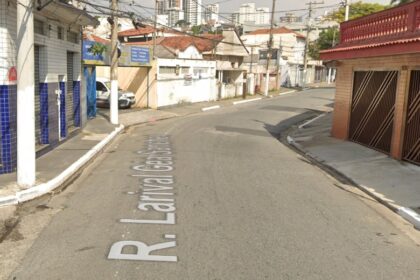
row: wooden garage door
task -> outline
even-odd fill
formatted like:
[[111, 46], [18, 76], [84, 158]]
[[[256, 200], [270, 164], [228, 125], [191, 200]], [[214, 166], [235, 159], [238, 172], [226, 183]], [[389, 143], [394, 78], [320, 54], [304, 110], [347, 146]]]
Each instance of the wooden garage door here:
[[418, 164], [420, 164], [420, 70], [411, 72], [411, 77], [408, 97], [406, 123], [406, 127], [404, 140], [403, 153], [403, 158], [408, 161]]
[[352, 103], [350, 129], [350, 139], [355, 142], [365, 145], [388, 154], [391, 148], [391, 142], [393, 130], [395, 101], [398, 75], [398, 71], [359, 71], [354, 73], [354, 81]]

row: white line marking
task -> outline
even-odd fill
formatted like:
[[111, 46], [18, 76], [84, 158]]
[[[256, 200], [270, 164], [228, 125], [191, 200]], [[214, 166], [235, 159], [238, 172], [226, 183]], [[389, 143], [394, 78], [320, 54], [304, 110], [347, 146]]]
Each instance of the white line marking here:
[[328, 113], [324, 113], [306, 122], [298, 127], [300, 129], [301, 129], [313, 122], [325, 116]]
[[176, 235], [172, 234], [165, 234], [165, 238], [168, 239], [175, 239], [176, 237]]
[[233, 105], [236, 105], [245, 103], [257, 101], [263, 99], [261, 98], [256, 98], [252, 99], [244, 100], [233, 102]]
[[221, 108], [220, 105], [216, 105], [216, 106], [207, 107], [203, 108], [202, 109], [203, 112], [216, 109], [220, 109]]

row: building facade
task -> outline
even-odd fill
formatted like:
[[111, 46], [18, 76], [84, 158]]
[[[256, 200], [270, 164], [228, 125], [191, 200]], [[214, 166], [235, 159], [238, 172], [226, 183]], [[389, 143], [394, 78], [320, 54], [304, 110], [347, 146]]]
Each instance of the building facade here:
[[[34, 25], [34, 60], [35, 128], [35, 140], [37, 152], [52, 147], [64, 140], [83, 125], [87, 117], [85, 98], [81, 81], [81, 26], [89, 24], [96, 24], [96, 20], [81, 10], [76, 9], [72, 6], [61, 2], [52, 2], [40, 10], [35, 8]], [[17, 61], [17, 6], [5, 0], [0, 0], [0, 138], [0, 174], [14, 172], [16, 168], [17, 142], [17, 84], [17, 75], [16, 71]]]
[[183, 0], [184, 18], [184, 19], [192, 25], [198, 25], [202, 24], [202, 0]]
[[332, 49], [321, 52], [321, 58], [335, 61], [338, 71], [336, 81], [337, 86], [333, 122], [332, 135], [337, 138], [352, 141], [369, 147], [389, 155], [394, 158], [420, 164], [420, 0], [341, 24], [341, 40], [339, 45]]

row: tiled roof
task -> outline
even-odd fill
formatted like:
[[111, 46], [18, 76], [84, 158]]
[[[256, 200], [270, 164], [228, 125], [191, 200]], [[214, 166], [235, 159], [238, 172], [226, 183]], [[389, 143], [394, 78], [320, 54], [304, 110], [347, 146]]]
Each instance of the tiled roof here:
[[210, 51], [224, 38], [219, 35], [205, 35], [201, 38], [190, 36], [186, 36], [166, 37], [160, 44], [171, 49], [179, 50], [183, 51], [192, 45], [196, 47], [198, 51], [203, 52]]
[[[306, 37], [292, 30], [285, 27], [280, 27], [278, 28], [274, 28], [272, 34], [290, 34], [288, 33], [297, 34], [295, 35], [300, 38], [304, 38]], [[259, 29], [257, 30], [256, 30], [245, 35], [261, 35], [270, 34], [270, 29]]]
[[152, 33], [156, 31], [155, 30], [152, 26], [145, 26], [147, 27], [135, 29], [137, 28], [135, 28], [122, 31], [118, 33], [118, 37], [122, 37], [137, 36], [147, 35]]
[[110, 40], [105, 39], [101, 37], [97, 36], [93, 34], [89, 34], [85, 33], [83, 35], [83, 39], [86, 40], [93, 41], [104, 44], [110, 43]]
[[[172, 50], [176, 50], [185, 51], [188, 47], [192, 45], [196, 47], [199, 52], [207, 52], [212, 50], [216, 47], [218, 43], [223, 40], [223, 35], [204, 34], [200, 38], [193, 36], [180, 36], [164, 37], [160, 37], [156, 39], [156, 44], [160, 45]], [[146, 42], [129, 42], [123, 44], [127, 45], [149, 46], [153, 45], [153, 40], [150, 40]]]

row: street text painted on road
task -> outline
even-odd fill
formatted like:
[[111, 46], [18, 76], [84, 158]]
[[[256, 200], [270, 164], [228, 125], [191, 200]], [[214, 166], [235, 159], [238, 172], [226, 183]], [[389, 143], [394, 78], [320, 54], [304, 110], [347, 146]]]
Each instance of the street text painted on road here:
[[[131, 168], [139, 173], [131, 175], [140, 179], [141, 185], [141, 194], [139, 198], [138, 209], [146, 214], [156, 212], [162, 215], [162, 219], [140, 219], [126, 218], [120, 219], [120, 223], [133, 224], [149, 224], [174, 225], [176, 220], [175, 215], [176, 208], [173, 190], [174, 179], [171, 173], [173, 170], [173, 156], [169, 136], [151, 136], [146, 141], [146, 150], [136, 152], [142, 156], [146, 157], [144, 163], [139, 165], [134, 166]], [[145, 261], [172, 262], [177, 262], [177, 256], [154, 255], [150, 254], [162, 250], [176, 247], [175, 234], [164, 234], [165, 239], [172, 239], [171, 241], [148, 245], [141, 241], [119, 241], [113, 244], [108, 255], [108, 259]], [[128, 254], [123, 252], [128, 245], [137, 249], [135, 254]]]

